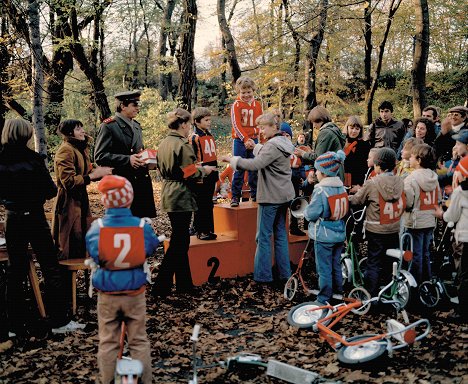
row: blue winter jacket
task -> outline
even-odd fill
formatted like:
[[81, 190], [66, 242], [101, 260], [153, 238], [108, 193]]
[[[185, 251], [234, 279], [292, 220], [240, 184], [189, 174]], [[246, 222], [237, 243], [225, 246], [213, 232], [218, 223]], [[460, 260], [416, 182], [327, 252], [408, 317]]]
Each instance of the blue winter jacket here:
[[[136, 291], [146, 284], [147, 275], [142, 265], [133, 269], [117, 270], [110, 270], [100, 267], [94, 271], [92, 281], [93, 286], [99, 291], [106, 292]], [[104, 217], [102, 219], [102, 223], [104, 227], [139, 227], [141, 219], [132, 215], [130, 209], [126, 208], [111, 208], [106, 210]], [[88, 253], [99, 266], [99, 244], [100, 226], [97, 219], [95, 220], [86, 235], [86, 245]], [[143, 228], [144, 232], [145, 250], [146, 255], [149, 256], [154, 253], [159, 243], [159, 241], [151, 225], [145, 223]]]
[[[340, 177], [326, 177], [319, 183], [315, 185], [311, 201], [304, 213], [304, 218], [309, 221], [308, 233], [310, 238], [317, 241], [325, 243], [337, 243], [344, 242], [346, 237], [345, 230], [345, 224], [343, 219], [335, 220], [330, 220], [332, 214], [328, 200], [328, 196], [338, 195], [346, 192]], [[347, 213], [348, 207], [346, 195], [346, 208], [341, 210], [340, 217]]]

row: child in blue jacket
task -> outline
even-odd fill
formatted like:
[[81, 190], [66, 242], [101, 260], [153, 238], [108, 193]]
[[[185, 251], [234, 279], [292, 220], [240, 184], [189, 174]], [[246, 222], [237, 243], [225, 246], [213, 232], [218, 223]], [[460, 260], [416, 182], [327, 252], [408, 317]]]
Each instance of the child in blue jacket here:
[[126, 322], [128, 344], [132, 358], [139, 360], [143, 363], [142, 383], [152, 383], [152, 377], [150, 344], [146, 332], [146, 310], [145, 287], [149, 271], [146, 264], [146, 257], [152, 255], [160, 243], [151, 226], [143, 219], [132, 215], [130, 208], [133, 198], [133, 188], [128, 180], [120, 176], [110, 175], [105, 177], [98, 183], [98, 188], [102, 195], [102, 201], [106, 209], [104, 217], [95, 221], [86, 235], [86, 244], [88, 252], [96, 265], [92, 273], [92, 284], [98, 291], [98, 306], [97, 310], [99, 331], [98, 363], [100, 372], [100, 382], [104, 384], [110, 383], [113, 379], [118, 352], [122, 321]]
[[314, 165], [319, 183], [315, 185], [311, 201], [304, 213], [304, 218], [310, 221], [308, 230], [310, 238], [314, 240], [316, 267], [319, 277], [319, 293], [316, 300], [323, 303], [328, 302], [334, 293], [342, 294], [342, 274], [340, 261], [345, 239], [345, 224], [343, 219], [349, 211], [348, 197], [343, 184], [338, 174], [345, 158], [344, 152], [340, 150], [336, 152], [327, 152], [317, 158]]

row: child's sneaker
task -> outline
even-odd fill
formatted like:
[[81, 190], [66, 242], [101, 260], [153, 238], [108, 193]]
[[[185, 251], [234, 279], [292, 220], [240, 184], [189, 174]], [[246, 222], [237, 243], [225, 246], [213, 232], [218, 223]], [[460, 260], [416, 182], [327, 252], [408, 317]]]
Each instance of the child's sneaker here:
[[52, 333], [55, 334], [61, 334], [71, 332], [73, 332], [77, 330], [83, 329], [87, 326], [85, 324], [81, 324], [72, 320], [67, 324], [61, 327], [57, 328], [52, 328]]
[[233, 207], [238, 207], [239, 205], [239, 199], [240, 198], [236, 197], [233, 196], [231, 200], [230, 206]]

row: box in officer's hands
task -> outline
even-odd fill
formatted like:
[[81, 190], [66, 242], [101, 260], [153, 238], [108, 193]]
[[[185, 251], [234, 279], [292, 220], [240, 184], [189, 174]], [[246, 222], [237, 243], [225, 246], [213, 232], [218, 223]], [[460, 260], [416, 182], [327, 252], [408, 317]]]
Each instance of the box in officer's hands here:
[[157, 153], [157, 150], [150, 149], [146, 149], [141, 152], [140, 151], [141, 159], [142, 160], [144, 160], [148, 168], [148, 169], [153, 170], [151, 169], [156, 169], [157, 165], [157, 161], [156, 157]]

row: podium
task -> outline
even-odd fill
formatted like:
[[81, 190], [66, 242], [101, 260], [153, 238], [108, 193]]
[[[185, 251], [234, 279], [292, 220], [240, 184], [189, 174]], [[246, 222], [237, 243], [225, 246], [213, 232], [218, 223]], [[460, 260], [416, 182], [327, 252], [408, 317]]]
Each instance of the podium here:
[[[190, 238], [189, 259], [193, 283], [198, 286], [206, 282], [214, 282], [221, 278], [232, 278], [253, 273], [256, 244], [255, 238], [257, 226], [257, 203], [249, 202], [242, 202], [239, 207], [231, 207], [228, 203], [214, 205], [214, 219], [215, 231], [218, 236], [217, 240], [199, 240], [195, 235]], [[300, 237], [289, 235], [288, 236], [290, 259], [296, 265], [307, 243], [307, 236]], [[164, 246], [166, 250], [169, 244], [166, 239]], [[273, 261], [274, 263], [274, 254], [272, 250]]]

